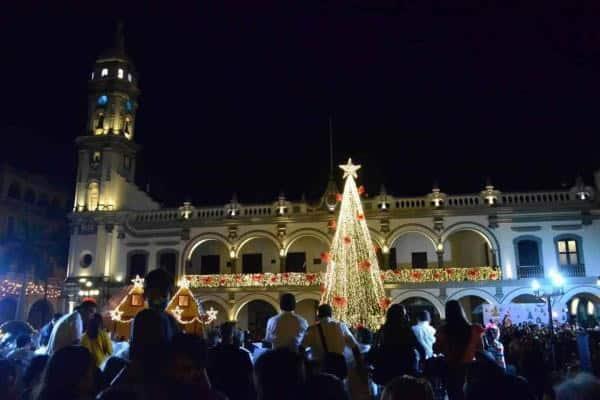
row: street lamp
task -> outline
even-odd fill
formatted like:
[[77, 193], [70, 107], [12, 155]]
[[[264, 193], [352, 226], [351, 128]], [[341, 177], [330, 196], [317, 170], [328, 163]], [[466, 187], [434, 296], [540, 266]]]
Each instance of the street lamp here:
[[534, 279], [531, 284], [531, 288], [535, 296], [542, 299], [547, 303], [548, 311], [548, 327], [550, 331], [550, 340], [552, 363], [554, 368], [556, 368], [555, 347], [555, 336], [553, 322], [552, 299], [564, 295], [564, 289], [565, 281], [564, 277], [555, 271], [550, 271], [550, 287], [542, 288], [540, 282]]

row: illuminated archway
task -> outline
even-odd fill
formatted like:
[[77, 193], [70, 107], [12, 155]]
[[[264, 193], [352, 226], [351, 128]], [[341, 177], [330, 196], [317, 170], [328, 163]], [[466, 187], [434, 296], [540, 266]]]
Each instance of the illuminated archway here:
[[445, 313], [444, 304], [435, 296], [429, 292], [422, 290], [408, 290], [397, 295], [392, 299], [392, 303], [402, 303], [408, 299], [413, 298], [420, 298], [425, 300], [431, 304], [435, 308], [441, 319], [445, 318]]

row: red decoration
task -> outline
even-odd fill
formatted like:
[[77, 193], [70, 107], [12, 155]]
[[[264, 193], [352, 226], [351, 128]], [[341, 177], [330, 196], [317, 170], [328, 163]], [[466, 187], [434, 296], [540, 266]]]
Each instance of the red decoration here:
[[277, 283], [278, 280], [276, 275], [273, 275], [270, 279], [271, 283]]
[[379, 300], [379, 307], [384, 311], [388, 309], [391, 304], [391, 300], [389, 298], [385, 297], [384, 297]]
[[346, 307], [347, 303], [347, 299], [345, 297], [335, 295], [332, 300], [332, 305], [336, 308], [342, 308]]
[[330, 259], [330, 253], [328, 252], [322, 252], [320, 258], [321, 256], [321, 260], [325, 263], [329, 263]]
[[323, 285], [320, 285], [319, 289], [321, 294], [325, 293], [326, 289], [327, 288]]
[[371, 262], [368, 260], [363, 260], [363, 261], [359, 263], [359, 269], [364, 272], [366, 272], [370, 271], [371, 267]]
[[337, 224], [335, 220], [330, 220], [328, 223], [328, 228], [331, 229], [335, 229], [337, 226]]
[[375, 244], [374, 246], [373, 244], [373, 249], [375, 253], [379, 252], [381, 250], [380, 246], [379, 246]]
[[343, 198], [342, 194], [338, 193], [336, 195], [336, 200], [337, 202], [341, 202], [342, 200], [342, 196]]
[[349, 245], [352, 241], [351, 237], [349, 236], [344, 236], [343, 240], [344, 242], [344, 244]]
[[360, 185], [357, 190], [358, 190], [358, 194], [361, 195], [363, 195], [365, 193], [365, 189], [363, 185]]
[[317, 279], [317, 275], [313, 273], [308, 273], [310, 274], [306, 274], [306, 280], [311, 284], [313, 284], [316, 280]]
[[255, 282], [261, 282], [262, 280], [262, 274], [253, 274], [252, 276], [252, 280]]
[[360, 221], [364, 220], [365, 218], [364, 214], [360, 213], [357, 215], [357, 219]]

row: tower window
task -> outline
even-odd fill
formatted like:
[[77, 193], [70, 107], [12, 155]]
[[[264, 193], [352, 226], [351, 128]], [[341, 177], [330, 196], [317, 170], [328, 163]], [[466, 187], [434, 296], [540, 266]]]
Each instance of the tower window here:
[[107, 104], [108, 102], [108, 96], [106, 95], [102, 95], [98, 97], [97, 102], [98, 105], [103, 106]]
[[124, 77], [124, 73], [123, 69], [119, 68], [118, 70], [118, 74], [117, 75], [119, 79], [123, 79]]
[[87, 209], [90, 211], [94, 211], [98, 208], [99, 198], [99, 186], [97, 182], [91, 182], [88, 187], [87, 200]]
[[132, 74], [130, 73], [128, 73], [128, 81], [131, 82], [132, 82]]
[[101, 77], [105, 77], [108, 76], [108, 68], [103, 68], [101, 71]]
[[91, 80], [93, 80], [95, 75], [95, 74], [93, 71], [91, 74]]

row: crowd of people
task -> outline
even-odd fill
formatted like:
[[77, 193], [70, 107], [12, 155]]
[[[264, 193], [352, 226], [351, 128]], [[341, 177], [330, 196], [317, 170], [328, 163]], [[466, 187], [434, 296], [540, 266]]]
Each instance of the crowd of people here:
[[[459, 302], [447, 301], [445, 323], [437, 329], [431, 326], [429, 312], [421, 311], [414, 326], [406, 309], [402, 304], [393, 304], [388, 308], [385, 322], [376, 333], [361, 327], [349, 327], [333, 318], [333, 309], [327, 304], [319, 305], [314, 323], [310, 324], [295, 311], [295, 296], [283, 293], [280, 300], [281, 312], [268, 320], [264, 342], [250, 343], [234, 322], [227, 322], [198, 336], [181, 332], [174, 318], [165, 309], [171, 291], [169, 277], [161, 270], [150, 272], [145, 281], [145, 295], [149, 307], [135, 315], [128, 347], [114, 344], [102, 324], [103, 319], [93, 301], [83, 301], [73, 312], [63, 316], [58, 315], [40, 332], [37, 344], [29, 335], [18, 336], [14, 347], [0, 359], [0, 399], [46, 400], [51, 399], [167, 399], [181, 397], [204, 399], [257, 400], [306, 399], [392, 400], [403, 399], [425, 400], [522, 399], [600, 399], [600, 381], [591, 374], [573, 374], [560, 382], [552, 376], [543, 329], [526, 326], [501, 326], [491, 323], [484, 327], [469, 322]], [[45, 350], [35, 352], [36, 345]]]

